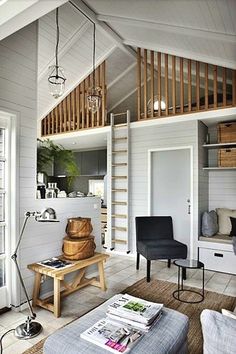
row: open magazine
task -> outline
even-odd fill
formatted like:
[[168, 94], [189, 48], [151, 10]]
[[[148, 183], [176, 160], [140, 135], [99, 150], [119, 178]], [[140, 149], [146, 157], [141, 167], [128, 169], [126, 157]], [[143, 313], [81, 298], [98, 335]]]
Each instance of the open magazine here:
[[163, 307], [163, 304], [160, 304], [151, 302], [131, 296], [132, 295], [124, 294], [126, 295], [121, 295], [121, 297], [108, 306], [108, 313], [114, 315], [138, 322], [146, 325], [150, 325], [157, 316]]
[[142, 337], [144, 333], [140, 330], [136, 329], [131, 326], [124, 324], [118, 323], [107, 318], [103, 318], [87, 330], [79, 335], [84, 339], [101, 347], [111, 352], [116, 353], [128, 353], [131, 349], [138, 341]]
[[73, 265], [73, 263], [65, 260], [60, 259], [57, 257], [52, 257], [52, 258], [41, 261], [36, 264], [39, 264], [50, 268], [57, 269], [62, 269]]

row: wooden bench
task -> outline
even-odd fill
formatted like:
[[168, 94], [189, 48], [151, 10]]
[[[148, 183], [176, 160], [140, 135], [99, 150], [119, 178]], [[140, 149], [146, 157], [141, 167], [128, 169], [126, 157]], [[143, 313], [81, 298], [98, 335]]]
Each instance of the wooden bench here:
[[[61, 269], [54, 269], [35, 263], [28, 265], [28, 269], [32, 269], [35, 273], [35, 277], [33, 295], [33, 306], [39, 306], [44, 308], [53, 312], [56, 317], [60, 317], [61, 313], [60, 302], [62, 297], [64, 297], [77, 290], [88, 285], [93, 285], [100, 288], [104, 291], [106, 290], [106, 287], [104, 271], [104, 262], [110, 256], [108, 255], [99, 253], [95, 253], [93, 257], [86, 259], [78, 261], [71, 261], [74, 265]], [[40, 299], [41, 278], [45, 275], [54, 279], [54, 295], [49, 297], [45, 299]], [[90, 265], [98, 264], [99, 278], [94, 277], [89, 279], [85, 277], [86, 270]], [[72, 272], [76, 272], [73, 280], [69, 283], [64, 280], [65, 275], [72, 273]], [[61, 292], [61, 285], [64, 288]], [[63, 255], [59, 257], [63, 260]]]

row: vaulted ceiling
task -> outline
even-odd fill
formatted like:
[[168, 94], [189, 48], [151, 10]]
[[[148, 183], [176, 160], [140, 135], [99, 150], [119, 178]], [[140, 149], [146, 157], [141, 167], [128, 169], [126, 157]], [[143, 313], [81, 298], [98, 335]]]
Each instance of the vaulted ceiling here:
[[[236, 11], [236, 0], [141, 0], [72, 0], [75, 4], [97, 23], [97, 52], [96, 59], [97, 65], [107, 58], [108, 111], [114, 111], [134, 105], [136, 74], [135, 61], [135, 51], [137, 46], [223, 66], [236, 69], [236, 24], [234, 18]], [[59, 52], [60, 65], [64, 67], [67, 79], [65, 96], [92, 71], [92, 24], [68, 2], [60, 7], [59, 13], [61, 38]], [[48, 94], [47, 83], [48, 67], [54, 63], [55, 39], [55, 10], [39, 19], [39, 73], [38, 77], [39, 89], [39, 119], [51, 110], [58, 102]]]
[[[96, 65], [100, 64], [103, 60], [107, 59], [108, 111], [114, 111], [123, 107], [130, 106], [134, 103], [136, 78], [135, 51], [137, 46], [210, 63], [236, 69], [236, 24], [235, 20], [236, 0], [71, 0], [91, 19], [96, 22], [97, 36], [97, 42]], [[38, 19], [39, 38], [38, 59], [38, 115], [39, 119], [43, 118], [51, 109], [60, 102], [49, 95], [47, 83], [48, 67], [54, 63], [55, 57], [56, 28], [55, 21], [55, 8], [60, 5], [59, 14], [60, 31], [59, 62], [64, 68], [67, 79], [65, 96], [92, 71], [92, 23], [87, 19], [66, 0], [0, 0], [0, 40], [29, 23]]]

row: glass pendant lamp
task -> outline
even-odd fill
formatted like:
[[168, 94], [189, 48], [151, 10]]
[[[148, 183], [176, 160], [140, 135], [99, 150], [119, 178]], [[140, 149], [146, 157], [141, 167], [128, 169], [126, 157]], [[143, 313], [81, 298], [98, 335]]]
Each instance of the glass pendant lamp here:
[[58, 11], [58, 7], [56, 10], [56, 19], [57, 37], [55, 53], [55, 61], [56, 59], [55, 65], [49, 67], [48, 85], [50, 94], [56, 99], [63, 95], [63, 94], [65, 90], [65, 83], [66, 79], [64, 75], [64, 69], [58, 65], [58, 50], [60, 34], [59, 30]]
[[101, 96], [101, 89], [100, 87], [96, 87], [95, 82], [95, 62], [96, 42], [96, 32], [95, 23], [93, 23], [93, 66], [92, 85], [93, 86], [88, 89], [87, 99], [87, 102], [89, 110], [93, 113], [95, 113], [100, 109], [102, 97]]

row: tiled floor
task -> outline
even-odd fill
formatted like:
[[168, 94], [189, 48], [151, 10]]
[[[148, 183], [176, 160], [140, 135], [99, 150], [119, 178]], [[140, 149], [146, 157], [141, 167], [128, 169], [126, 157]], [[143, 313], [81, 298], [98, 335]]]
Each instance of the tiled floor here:
[[[89, 310], [100, 304], [106, 299], [123, 290], [128, 286], [145, 277], [146, 272], [146, 264], [145, 260], [141, 261], [140, 271], [136, 271], [135, 266], [135, 261], [133, 258], [112, 255], [106, 264], [106, 275], [108, 290], [104, 292], [92, 286], [87, 287], [79, 291], [72, 294], [63, 300], [62, 305], [62, 316], [57, 319], [48, 311], [41, 309], [36, 309], [37, 319], [43, 326], [43, 332], [38, 336], [30, 340], [19, 341], [14, 337], [13, 333], [9, 333], [3, 340], [4, 354], [18, 354], [22, 353], [43, 338], [54, 332], [57, 329], [72, 321], [72, 320], [81, 316]], [[236, 296], [236, 276], [220, 273], [205, 271], [205, 289], [233, 296]], [[152, 261], [152, 279], [159, 279], [173, 282], [177, 282], [177, 268], [174, 266], [167, 268], [166, 262]], [[27, 310], [22, 313], [17, 313], [12, 311], [0, 316], [0, 336], [7, 330], [15, 327], [25, 321]], [[201, 287], [201, 273], [198, 269], [193, 271], [188, 271], [186, 285], [197, 287]]]

